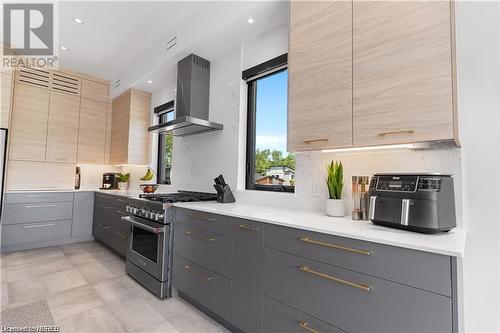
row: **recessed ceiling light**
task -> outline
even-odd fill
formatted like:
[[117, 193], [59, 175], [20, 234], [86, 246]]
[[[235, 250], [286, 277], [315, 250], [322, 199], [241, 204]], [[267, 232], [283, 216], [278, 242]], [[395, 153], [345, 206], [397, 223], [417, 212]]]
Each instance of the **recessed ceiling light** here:
[[149, 79], [150, 80], [147, 80], [148, 85], [149, 84], [153, 83], [153, 81]]
[[61, 45], [60, 48], [62, 50], [67, 50], [67, 47]]
[[247, 22], [250, 24], [254, 23], [254, 19], [252, 18], [248, 18]]
[[77, 17], [73, 17], [72, 19], [75, 23], [82, 24], [83, 22], [83, 20], [82, 19]]

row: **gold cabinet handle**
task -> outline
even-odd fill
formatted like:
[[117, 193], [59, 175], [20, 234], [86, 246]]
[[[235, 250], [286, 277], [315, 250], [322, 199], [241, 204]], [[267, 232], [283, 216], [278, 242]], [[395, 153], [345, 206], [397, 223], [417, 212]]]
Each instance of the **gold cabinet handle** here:
[[124, 239], [126, 239], [127, 238], [125, 234], [124, 236], [123, 234], [119, 232], [115, 232], [116, 235]]
[[112, 227], [110, 226], [104, 226], [104, 229], [109, 230], [107, 229], [112, 229]]
[[195, 234], [190, 231], [186, 231], [185, 233], [190, 236], [193, 237], [209, 242], [213, 242], [217, 239], [213, 238], [206, 237], [199, 235]]
[[342, 279], [323, 273], [314, 270], [306, 266], [299, 266], [299, 270], [313, 275], [333, 281], [339, 283], [352, 287], [368, 292], [372, 289], [371, 288], [365, 284], [361, 284], [352, 282]]
[[205, 275], [205, 274], [198, 272], [192, 269], [191, 266], [185, 264], [184, 269], [187, 271], [191, 273], [208, 281], [210, 281], [214, 278], [213, 277]]
[[243, 224], [239, 224], [237, 227], [240, 229], [246, 230], [249, 231], [255, 232], [259, 230], [259, 228], [253, 227]]
[[382, 137], [390, 135], [408, 134], [415, 134], [415, 130], [402, 130], [398, 131], [394, 131], [382, 132], [378, 134], [381, 138]]
[[320, 333], [320, 332], [310, 327], [309, 326], [308, 322], [303, 320], [300, 320], [298, 323], [299, 326], [303, 329], [311, 333]]
[[327, 142], [330, 140], [327, 138], [320, 138], [316, 139], [304, 140], [304, 143], [307, 144], [315, 143], [320, 142]]
[[365, 255], [371, 255], [371, 251], [357, 249], [344, 246], [336, 244], [324, 242], [307, 238], [308, 237], [301, 237], [300, 240], [301, 241], [306, 243], [313, 244], [326, 247], [340, 250], [353, 253]]
[[213, 218], [208, 218], [194, 214], [191, 214], [190, 212], [189, 217], [191, 217], [197, 219], [198, 219], [210, 222], [215, 222], [215, 219]]

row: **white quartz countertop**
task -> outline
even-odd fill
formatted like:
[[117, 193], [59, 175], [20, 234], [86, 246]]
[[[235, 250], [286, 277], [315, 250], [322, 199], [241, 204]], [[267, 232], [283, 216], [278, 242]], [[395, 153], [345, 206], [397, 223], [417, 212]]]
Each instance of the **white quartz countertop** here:
[[236, 203], [224, 204], [209, 202], [191, 202], [189, 203], [175, 203], [174, 206], [200, 211], [247, 219], [289, 227], [367, 241], [451, 256], [462, 257], [464, 252], [466, 237], [465, 230], [458, 228], [446, 233], [428, 235], [375, 225], [368, 221], [354, 221], [349, 218], [335, 218], [312, 212], [299, 211], [292, 209], [277, 208]]

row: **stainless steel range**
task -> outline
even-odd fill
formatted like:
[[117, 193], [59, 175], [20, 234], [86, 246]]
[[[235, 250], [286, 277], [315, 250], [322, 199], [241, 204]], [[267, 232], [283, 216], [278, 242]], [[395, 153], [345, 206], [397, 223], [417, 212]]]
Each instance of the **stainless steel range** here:
[[171, 296], [171, 265], [172, 235], [171, 230], [173, 219], [173, 202], [211, 201], [216, 201], [216, 194], [184, 191], [174, 193], [156, 194], [148, 194], [140, 195], [140, 199], [129, 199], [129, 205], [125, 208], [128, 215], [121, 218], [131, 224], [126, 263], [126, 273], [161, 299]]

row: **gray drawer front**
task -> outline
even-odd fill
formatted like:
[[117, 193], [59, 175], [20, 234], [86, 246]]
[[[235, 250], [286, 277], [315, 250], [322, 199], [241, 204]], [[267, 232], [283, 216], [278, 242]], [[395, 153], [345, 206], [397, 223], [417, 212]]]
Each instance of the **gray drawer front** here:
[[73, 201], [73, 192], [29, 192], [27, 193], [7, 193], [5, 196], [5, 204], [11, 204], [32, 203], [55, 202]]
[[227, 321], [230, 321], [230, 308], [231, 280], [208, 270], [187, 260], [174, 255], [173, 258], [173, 286], [177, 289]]
[[47, 221], [70, 220], [72, 219], [72, 215], [73, 203], [72, 202], [59, 202], [37, 203], [15, 204], [6, 204], [4, 207], [3, 224], [13, 224], [37, 222]]
[[71, 237], [71, 220], [59, 221], [45, 222], [21, 224], [7, 225], [2, 225], [2, 246], [8, 246], [28, 243], [67, 239]]
[[124, 212], [126, 207], [128, 203], [128, 201], [126, 197], [115, 195], [107, 195], [99, 193], [96, 193], [95, 196], [96, 201], [97, 201], [102, 205], [106, 207], [113, 207], [119, 210]]
[[189, 226], [193, 226], [206, 231], [220, 234], [225, 235], [229, 237], [233, 236], [234, 229], [232, 224], [235, 219], [227, 216], [219, 215], [203, 212], [191, 210], [175, 207], [175, 223], [181, 223]]
[[[264, 290], [264, 294], [291, 306], [301, 311], [349, 332], [452, 332], [452, 302], [451, 298], [370, 276], [270, 249], [266, 249], [266, 256]], [[321, 276], [301, 270], [300, 267], [307, 267], [307, 269], [325, 275]], [[326, 277], [326, 276], [344, 280], [344, 284]], [[360, 289], [363, 285], [370, 286], [370, 291]], [[358, 287], [346, 283], [355, 283]]]
[[195, 263], [227, 277], [231, 278], [232, 274], [231, 263], [233, 248], [233, 239], [219, 234], [212, 233], [192, 227], [179, 224], [174, 225], [174, 253]]
[[93, 192], [80, 192], [74, 194], [73, 210], [72, 237], [79, 237], [90, 236], [92, 233], [93, 207], [94, 205], [94, 196]]
[[[368, 242], [296, 229], [270, 225], [265, 225], [265, 246], [348, 269], [438, 293], [451, 297], [451, 258], [447, 256]], [[356, 250], [370, 251], [370, 255], [361, 254], [317, 244], [300, 241], [304, 237], [313, 242], [318, 241], [329, 244], [338, 245]]]
[[263, 333], [308, 333], [307, 327], [312, 330], [308, 332], [334, 333], [344, 333], [345, 331], [325, 323], [319, 320], [268, 297], [264, 297], [264, 324]]

